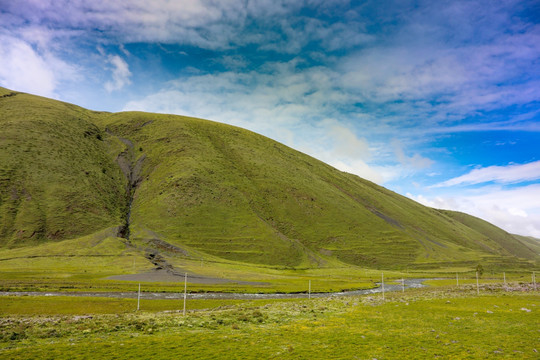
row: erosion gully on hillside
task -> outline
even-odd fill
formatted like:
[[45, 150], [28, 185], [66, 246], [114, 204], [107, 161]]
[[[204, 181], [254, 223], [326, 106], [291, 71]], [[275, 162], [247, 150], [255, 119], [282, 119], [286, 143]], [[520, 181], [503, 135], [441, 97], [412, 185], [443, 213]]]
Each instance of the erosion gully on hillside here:
[[[306, 298], [310, 297], [315, 298], [319, 298], [335, 296], [347, 296], [373, 294], [384, 292], [380, 283], [379, 286], [373, 289], [369, 289], [329, 293], [313, 293], [309, 294], [305, 293], [276, 293], [272, 294], [254, 293], [191, 293], [187, 294], [187, 299], [235, 299], [239, 300], [262, 299], [283, 299]], [[135, 292], [0, 292], [0, 296], [61, 296], [92, 297], [119, 298], [136, 299], [139, 293]], [[185, 293], [161, 293], [143, 292], [139, 295], [141, 299], [150, 300], [177, 299], [182, 299]], [[405, 288], [417, 288], [427, 286], [422, 283], [428, 279], [405, 279], [404, 284]], [[402, 291], [402, 284], [396, 284], [394, 285], [384, 284], [384, 291]]]
[[[126, 179], [126, 211], [124, 217], [124, 224], [119, 228], [117, 236], [125, 239], [129, 242], [131, 234], [130, 228], [131, 222], [131, 215], [132, 207], [136, 191], [143, 180], [142, 173], [142, 168], [147, 154], [141, 154], [137, 159], [135, 153], [133, 141], [116, 135], [108, 129], [105, 130], [108, 134], [115, 137], [121, 141], [127, 147], [116, 158], [116, 162], [124, 175]], [[154, 239], [146, 239], [146, 241], [153, 249], [146, 249], [146, 258], [155, 266], [155, 270], [163, 270], [172, 275], [181, 275], [179, 272], [175, 271], [174, 267], [166, 261], [164, 257], [159, 254], [158, 248], [165, 248], [165, 250], [175, 252], [181, 252], [186, 255], [185, 251], [156, 238]]]
[[[119, 140], [126, 145], [126, 149], [117, 156], [116, 161], [127, 181], [126, 190], [126, 211], [124, 219], [124, 224], [119, 231], [118, 236], [130, 240], [130, 223], [132, 204], [136, 190], [142, 181], [142, 177], [141, 175], [143, 162], [146, 158], [146, 154], [142, 154], [138, 159], [135, 159], [134, 144], [128, 139], [116, 136]], [[108, 134], [115, 136], [114, 134], [107, 130]]]

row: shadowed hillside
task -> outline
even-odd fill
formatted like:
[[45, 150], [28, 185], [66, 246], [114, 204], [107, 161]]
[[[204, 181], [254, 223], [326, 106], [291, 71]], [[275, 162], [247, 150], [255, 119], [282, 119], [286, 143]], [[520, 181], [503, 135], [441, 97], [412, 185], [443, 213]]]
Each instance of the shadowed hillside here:
[[315, 159], [255, 133], [215, 122], [179, 116], [129, 112], [111, 114], [93, 112], [57, 101], [24, 94], [15, 94], [5, 89], [0, 91], [0, 225], [0, 245], [15, 246], [77, 237], [113, 227], [126, 244], [182, 256], [232, 260], [251, 263], [295, 267], [315, 267], [343, 263], [372, 267], [433, 267], [442, 264], [472, 264], [481, 260], [496, 263], [519, 262], [516, 257], [530, 260], [539, 258], [527, 245], [492, 225], [468, 215], [429, 208], [356, 176], [341, 172]]

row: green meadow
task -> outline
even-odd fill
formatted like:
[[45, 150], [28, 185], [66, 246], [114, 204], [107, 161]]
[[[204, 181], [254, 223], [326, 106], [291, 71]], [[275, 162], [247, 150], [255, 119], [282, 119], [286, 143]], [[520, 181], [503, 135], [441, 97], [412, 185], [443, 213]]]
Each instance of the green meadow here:
[[[123, 239], [111, 236], [106, 232], [99, 235], [86, 236], [78, 239], [47, 243], [36, 246], [0, 250], [0, 291], [57, 291], [78, 292], [85, 291], [98, 292], [135, 291], [140, 283], [144, 292], [183, 292], [183, 276], [177, 276], [176, 282], [169, 279], [152, 282], [141, 280], [126, 281], [109, 279], [110, 276], [152, 273], [155, 267], [136, 247], [126, 247]], [[447, 267], [425, 270], [412, 268], [401, 271], [366, 268], [351, 265], [336, 263], [331, 266], [316, 268], [292, 268], [280, 266], [272, 266], [223, 260], [196, 259], [162, 253], [181, 275], [185, 272], [213, 279], [207, 283], [200, 283], [188, 276], [188, 292], [283, 293], [307, 292], [310, 281], [312, 292], [337, 292], [341, 291], [374, 288], [384, 275], [386, 282], [398, 281], [403, 278], [444, 278], [447, 280], [432, 280], [429, 285], [453, 285], [457, 274], [460, 284], [475, 283], [475, 266]], [[504, 275], [508, 281], [531, 281], [531, 271], [522, 269], [505, 269], [505, 276], [500, 268], [490, 266], [486, 263], [480, 282], [502, 282]]]
[[188, 301], [186, 316], [181, 315], [182, 302], [175, 300], [149, 300], [142, 304], [142, 311], [135, 312], [136, 300], [92, 298], [34, 297], [0, 297], [0, 357], [18, 359], [52, 358], [57, 359], [151, 359], [190, 358], [207, 359], [330, 359], [421, 359], [430, 358], [453, 359], [484, 359], [488, 358], [537, 359], [540, 348], [540, 336], [538, 324], [540, 297], [534, 291], [506, 292], [500, 287], [484, 287], [478, 297], [472, 286], [408, 290], [404, 292], [387, 293], [384, 301], [380, 295], [294, 300], [259, 300], [255, 301], [203, 300]]

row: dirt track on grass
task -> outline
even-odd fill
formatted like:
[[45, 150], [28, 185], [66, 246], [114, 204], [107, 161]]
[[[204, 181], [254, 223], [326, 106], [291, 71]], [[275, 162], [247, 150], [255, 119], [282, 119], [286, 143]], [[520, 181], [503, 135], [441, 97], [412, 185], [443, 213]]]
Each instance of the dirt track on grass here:
[[[163, 269], [156, 269], [145, 273], [111, 276], [106, 279], [113, 280], [136, 281], [143, 282], [184, 282], [184, 272], [180, 269], [175, 269], [174, 273]], [[222, 278], [215, 278], [187, 272], [187, 282], [194, 284], [231, 284], [231, 283], [243, 285], [263, 285], [266, 283], [258, 282], [240, 281]]]

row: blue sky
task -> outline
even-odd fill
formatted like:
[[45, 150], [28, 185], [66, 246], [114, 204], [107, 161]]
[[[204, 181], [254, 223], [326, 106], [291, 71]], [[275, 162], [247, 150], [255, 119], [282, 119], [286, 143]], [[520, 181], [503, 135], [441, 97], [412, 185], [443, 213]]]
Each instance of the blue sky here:
[[204, 0], [154, 1], [0, 0], [0, 86], [59, 99], [97, 110], [113, 111], [138, 110], [196, 116], [239, 126], [261, 133], [341, 169], [368, 179], [429, 206], [464, 211], [494, 223], [510, 232], [540, 237], [540, 3], [536, 1], [357, 1]]

